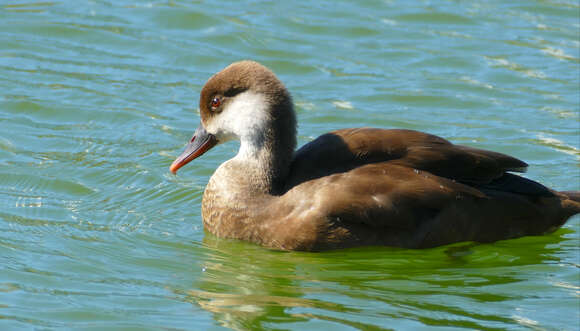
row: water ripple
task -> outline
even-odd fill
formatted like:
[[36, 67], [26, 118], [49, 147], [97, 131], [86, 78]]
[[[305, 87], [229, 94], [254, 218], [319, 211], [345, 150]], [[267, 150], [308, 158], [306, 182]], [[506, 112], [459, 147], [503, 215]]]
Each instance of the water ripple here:
[[0, 6], [0, 190], [0, 329], [59, 328], [212, 329], [220, 326], [236, 329], [419, 329], [431, 328], [504, 329], [520, 328], [577, 329], [578, 216], [553, 235], [512, 240], [487, 245], [461, 244], [429, 250], [370, 248], [315, 254], [274, 252], [244, 243], [218, 239], [203, 232], [200, 209], [203, 189], [215, 167], [236, 153], [237, 144], [220, 145], [175, 176], [167, 170], [199, 123], [198, 94], [207, 77], [234, 60], [252, 58], [272, 67], [293, 93], [299, 120], [299, 142], [305, 143], [330, 130], [344, 127], [369, 126], [417, 129], [444, 136], [455, 142], [504, 152], [526, 160], [531, 165], [528, 176], [560, 190], [580, 189], [578, 124], [579, 4], [572, 0], [540, 2], [469, 2], [429, 3], [408, 1], [310, 2], [234, 2], [157, 1], [139, 2], [100, 0], [75, 7], [66, 2], [7, 1]]

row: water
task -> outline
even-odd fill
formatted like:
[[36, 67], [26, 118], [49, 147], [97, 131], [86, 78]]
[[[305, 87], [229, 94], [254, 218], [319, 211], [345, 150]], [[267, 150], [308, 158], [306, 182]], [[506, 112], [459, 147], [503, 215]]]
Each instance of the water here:
[[199, 122], [197, 106], [199, 90], [210, 75], [233, 61], [250, 57], [272, 68], [292, 91], [298, 115], [300, 145], [331, 129], [364, 126], [418, 129], [440, 135], [455, 142], [509, 153], [530, 163], [529, 177], [561, 190], [580, 189], [580, 31], [580, 7], [576, 1], [444, 1], [270, 2], [133, 1], [41, 2], [5, 0], [0, 3], [0, 329], [167, 329], [178, 330], [263, 329], [317, 330], [432, 329], [580, 329], [580, 216], [553, 234], [482, 245], [466, 243], [426, 250], [369, 248], [313, 254], [277, 252], [240, 242], [221, 240], [203, 232], [199, 201], [212, 170], [236, 152], [236, 143], [220, 145], [173, 176], [167, 170]]

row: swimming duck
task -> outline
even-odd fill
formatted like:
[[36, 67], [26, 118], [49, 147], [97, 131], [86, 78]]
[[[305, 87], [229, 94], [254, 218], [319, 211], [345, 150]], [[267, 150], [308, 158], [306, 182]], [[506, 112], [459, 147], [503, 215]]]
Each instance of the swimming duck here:
[[296, 119], [291, 96], [283, 84], [272, 71], [257, 62], [241, 61], [230, 65], [210, 78], [201, 91], [200, 104], [201, 123], [184, 151], [169, 167], [172, 173], [218, 144], [239, 139], [240, 147], [236, 156], [220, 165], [210, 179], [203, 195], [202, 216], [205, 229], [219, 237], [250, 241], [273, 249], [315, 251], [367, 245], [382, 245], [412, 248], [424, 248], [464, 241], [488, 242], [529, 235], [539, 235], [553, 231], [565, 223], [568, 218], [580, 212], [580, 191], [558, 192], [512, 173], [526, 171], [526, 163], [508, 155], [454, 144], [438, 136], [411, 130], [367, 128], [343, 129], [324, 134], [296, 151]]

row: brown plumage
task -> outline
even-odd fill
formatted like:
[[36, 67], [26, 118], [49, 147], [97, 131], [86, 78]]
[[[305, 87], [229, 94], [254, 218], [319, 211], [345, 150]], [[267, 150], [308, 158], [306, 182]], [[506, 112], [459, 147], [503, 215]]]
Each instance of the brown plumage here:
[[410, 130], [389, 130], [368, 128], [344, 129], [325, 134], [294, 152], [295, 145], [296, 123], [290, 94], [272, 72], [256, 62], [244, 61], [232, 64], [209, 79], [202, 90], [200, 100], [201, 124], [185, 151], [171, 166], [172, 173], [218, 143], [234, 139], [241, 141], [239, 154], [216, 169], [205, 190], [202, 205], [202, 215], [205, 228], [219, 237], [241, 239], [277, 249], [315, 251], [365, 245], [384, 245], [417, 248], [430, 247], [461, 241], [487, 242], [529, 235], [540, 235], [557, 229], [571, 216], [580, 212], [580, 192], [555, 192], [538, 183], [511, 173], [525, 170], [527, 163], [503, 154], [454, 144], [437, 136]]

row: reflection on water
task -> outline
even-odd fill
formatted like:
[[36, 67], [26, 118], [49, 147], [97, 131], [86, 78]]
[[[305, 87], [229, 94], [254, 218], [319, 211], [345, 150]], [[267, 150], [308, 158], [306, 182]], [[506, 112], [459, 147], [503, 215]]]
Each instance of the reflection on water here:
[[[427, 250], [411, 250], [378, 247], [344, 250], [319, 254], [269, 251], [250, 244], [220, 239], [208, 234], [204, 239], [205, 252], [200, 263], [204, 271], [199, 280], [192, 284], [193, 288], [180, 293], [185, 299], [213, 313], [215, 318], [221, 325], [240, 330], [266, 328], [315, 320], [322, 326], [336, 323], [361, 329], [370, 329], [387, 325], [395, 329], [427, 325], [436, 326], [440, 325], [480, 329], [502, 329], [514, 324], [533, 324], [533, 316], [524, 316], [520, 311], [526, 300], [533, 300], [536, 294], [530, 295], [524, 290], [546, 275], [509, 272], [515, 267], [521, 270], [534, 269], [545, 264], [545, 271], [549, 273], [550, 266], [559, 262], [557, 245], [565, 240], [562, 235], [556, 236], [527, 238], [490, 245], [468, 243]], [[493, 310], [480, 308], [491, 304], [495, 305]]]

